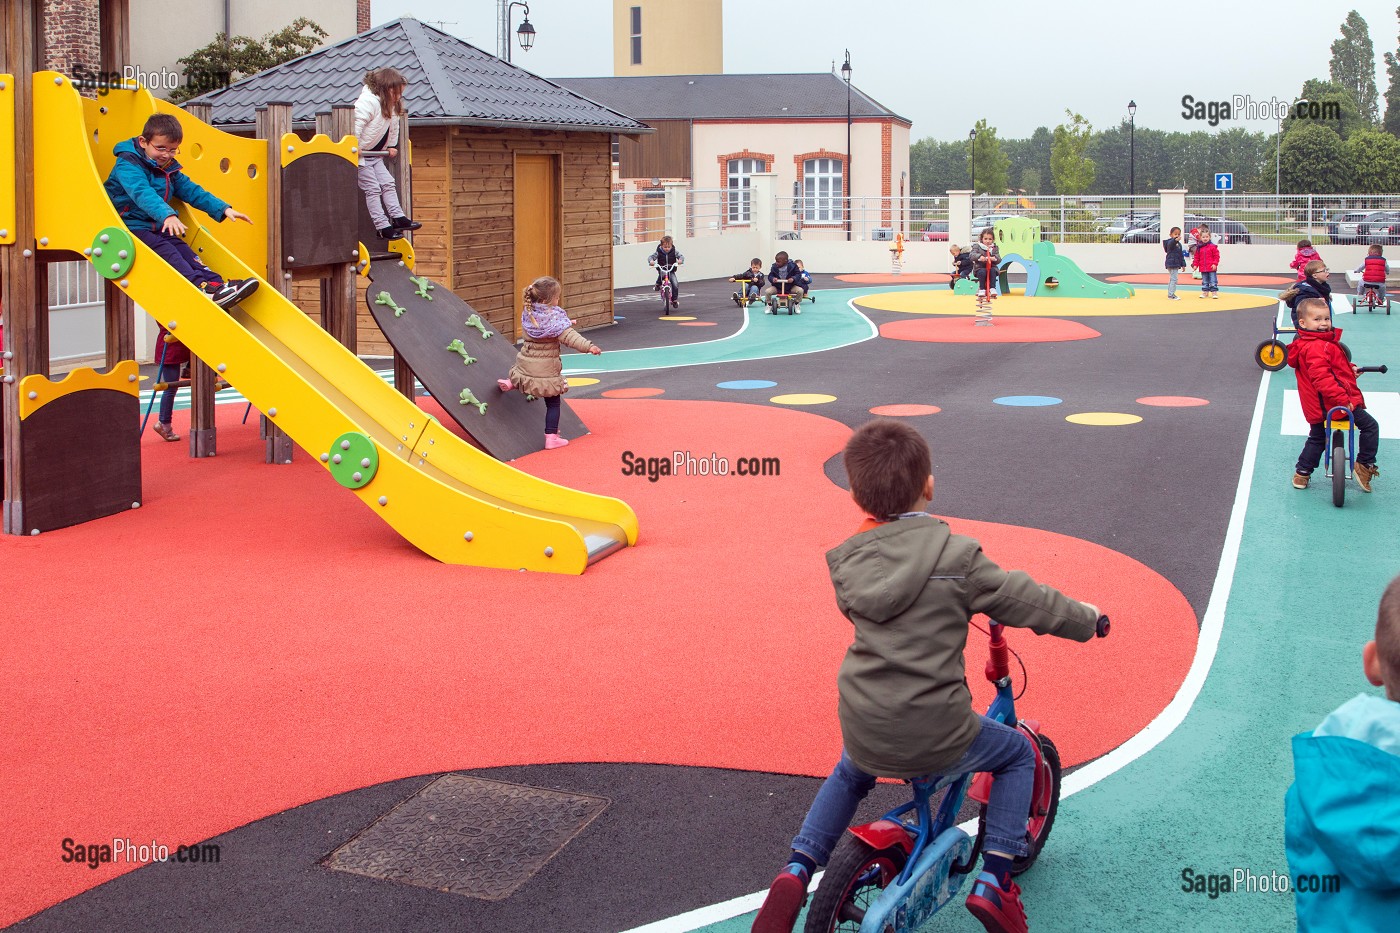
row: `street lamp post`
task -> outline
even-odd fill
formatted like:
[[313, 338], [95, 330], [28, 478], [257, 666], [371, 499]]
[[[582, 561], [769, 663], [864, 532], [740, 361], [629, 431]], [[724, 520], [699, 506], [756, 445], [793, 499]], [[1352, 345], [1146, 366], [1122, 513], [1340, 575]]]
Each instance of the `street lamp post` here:
[[523, 21], [515, 32], [522, 51], [529, 51], [534, 43], [536, 31], [528, 18], [530, 12], [528, 3], [521, 0], [500, 0], [499, 44], [501, 54], [508, 63], [512, 61], [510, 38], [512, 13], [513, 8], [522, 6], [524, 13]]
[[968, 137], [970, 144], [970, 154], [969, 158], [970, 174], [970, 187], [972, 191], [971, 199], [972, 211], [973, 215], [976, 215], [975, 202], [976, 193], [975, 178], [975, 142], [977, 135], [977, 131], [975, 127], [969, 131]]
[[1130, 209], [1129, 214], [1131, 226], [1136, 223], [1135, 204], [1135, 113], [1137, 106], [1134, 99], [1129, 101], [1128, 108], [1130, 119]]
[[852, 150], [851, 133], [852, 127], [851, 104], [851, 84], [852, 68], [848, 48], [845, 52], [845, 59], [840, 70], [847, 87], [846, 130], [846, 156], [845, 223], [846, 240], [851, 241], [852, 178], [851, 170], [852, 162]]

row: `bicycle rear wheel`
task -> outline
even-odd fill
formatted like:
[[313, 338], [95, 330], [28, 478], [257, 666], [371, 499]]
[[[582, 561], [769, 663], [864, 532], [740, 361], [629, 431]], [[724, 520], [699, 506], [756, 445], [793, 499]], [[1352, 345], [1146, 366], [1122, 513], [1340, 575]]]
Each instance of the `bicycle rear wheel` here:
[[1346, 449], [1340, 431], [1334, 432], [1332, 455], [1332, 499], [1335, 507], [1344, 507], [1346, 481], [1348, 468]]
[[808, 912], [803, 933], [857, 933], [867, 910], [884, 889], [895, 880], [905, 863], [907, 857], [903, 849], [896, 847], [879, 850], [848, 833], [837, 843]]

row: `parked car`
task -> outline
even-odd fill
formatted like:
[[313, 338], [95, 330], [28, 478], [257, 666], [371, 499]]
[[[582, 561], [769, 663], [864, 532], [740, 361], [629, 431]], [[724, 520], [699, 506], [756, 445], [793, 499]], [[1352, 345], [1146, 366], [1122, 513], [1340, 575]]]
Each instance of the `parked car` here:
[[949, 224], [945, 221], [934, 221], [927, 224], [920, 238], [924, 241], [947, 241], [949, 237]]
[[1359, 226], [1387, 212], [1377, 210], [1349, 212], [1340, 216], [1334, 225], [1330, 223], [1328, 228], [1333, 244], [1353, 244], [1363, 242], [1360, 238], [1358, 231]]
[[[1235, 244], [1250, 244], [1251, 235], [1246, 225], [1240, 222], [1187, 214], [1183, 221], [1184, 229], [1188, 231], [1203, 224], [1209, 227], [1212, 233], [1212, 239], [1220, 245]], [[1160, 221], [1155, 220], [1143, 227], [1125, 232], [1121, 238], [1121, 242], [1138, 243], [1157, 243], [1165, 239], [1160, 230]]]
[[1400, 211], [1384, 211], [1372, 215], [1356, 225], [1357, 242], [1368, 244], [1392, 245], [1400, 242]]
[[1159, 211], [1137, 211], [1120, 215], [1108, 221], [1099, 228], [1103, 234], [1123, 236], [1130, 231], [1142, 228], [1149, 224], [1159, 220]]
[[971, 228], [974, 239], [980, 236], [981, 230], [994, 226], [996, 222], [1019, 215], [1003, 213], [990, 214], [977, 216], [972, 219]]

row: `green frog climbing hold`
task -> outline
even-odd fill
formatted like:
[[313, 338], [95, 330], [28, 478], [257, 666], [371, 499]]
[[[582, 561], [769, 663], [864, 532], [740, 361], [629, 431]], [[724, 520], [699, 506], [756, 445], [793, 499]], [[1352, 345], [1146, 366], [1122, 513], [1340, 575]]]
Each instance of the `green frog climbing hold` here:
[[376, 297], [374, 301], [376, 305], [386, 306], [392, 309], [396, 318], [402, 316], [406, 309], [398, 305], [388, 291], [381, 291]]
[[475, 328], [481, 332], [483, 339], [487, 339], [494, 333], [489, 330], [479, 314], [474, 313], [464, 322], [466, 326]]
[[434, 284], [426, 277], [409, 277], [409, 281], [413, 283], [416, 287], [416, 293], [418, 297], [431, 301], [433, 300], [432, 296], [427, 293], [435, 288]]
[[474, 357], [470, 356], [462, 340], [459, 338], [453, 340], [445, 349], [458, 353], [462, 356], [464, 365], [470, 365], [478, 360]]
[[489, 403], [483, 402], [476, 398], [471, 390], [468, 388], [463, 389], [459, 397], [459, 404], [466, 405], [475, 405], [484, 417]]

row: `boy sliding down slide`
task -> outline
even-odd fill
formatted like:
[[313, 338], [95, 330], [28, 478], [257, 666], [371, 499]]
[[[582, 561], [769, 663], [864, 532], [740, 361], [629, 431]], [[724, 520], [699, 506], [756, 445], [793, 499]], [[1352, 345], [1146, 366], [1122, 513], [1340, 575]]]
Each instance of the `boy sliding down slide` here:
[[116, 162], [103, 187], [132, 233], [222, 308], [237, 303], [258, 288], [257, 279], [223, 281], [222, 277], [206, 267], [182, 238], [186, 228], [167, 199], [180, 200], [222, 222], [226, 218], [252, 223], [251, 219], [188, 179], [175, 159], [184, 133], [177, 117], [169, 114], [154, 114], [147, 120], [140, 136], [115, 145]]

